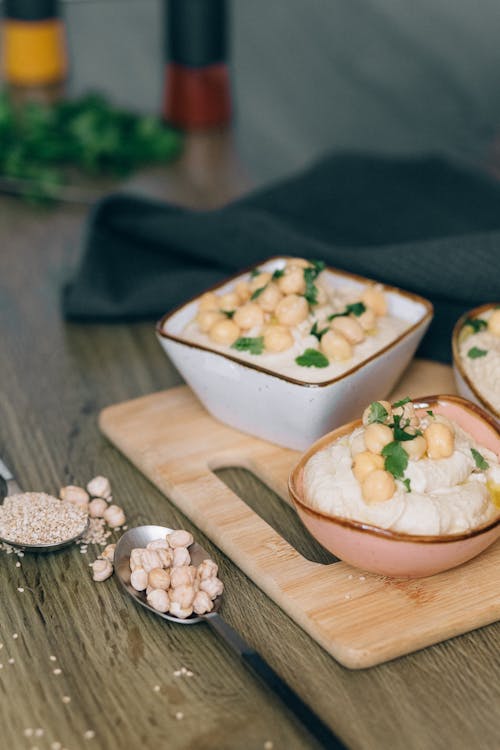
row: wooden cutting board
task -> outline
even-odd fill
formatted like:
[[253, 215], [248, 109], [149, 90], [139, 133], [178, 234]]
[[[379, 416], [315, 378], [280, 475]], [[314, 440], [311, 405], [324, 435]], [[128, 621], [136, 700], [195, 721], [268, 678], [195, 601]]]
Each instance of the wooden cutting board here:
[[[297, 623], [338, 661], [350, 668], [369, 667], [490, 623], [500, 618], [500, 544], [495, 544], [479, 557], [456, 569], [425, 579], [405, 581], [364, 573], [341, 562], [325, 565], [306, 560], [214, 474], [214, 470], [227, 467], [243, 467], [253, 472], [288, 503], [287, 477], [298, 456], [295, 451], [282, 448], [239, 432], [217, 421], [207, 413], [188, 387], [182, 386], [106, 408], [100, 415], [100, 426], [105, 435], [231, 559]], [[393, 397], [455, 393], [451, 369], [435, 363], [415, 360], [396, 389]]]

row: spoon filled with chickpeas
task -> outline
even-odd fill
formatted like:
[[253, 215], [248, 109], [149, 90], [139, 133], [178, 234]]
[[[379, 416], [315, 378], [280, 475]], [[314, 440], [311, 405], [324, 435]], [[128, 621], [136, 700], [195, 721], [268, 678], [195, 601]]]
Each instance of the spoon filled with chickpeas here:
[[345, 747], [329, 728], [302, 700], [252, 647], [220, 616], [219, 612], [224, 586], [217, 576], [218, 566], [187, 530], [173, 529], [155, 525], [147, 525], [131, 529], [121, 536], [114, 552], [114, 565], [115, 573], [128, 594], [139, 604], [164, 619], [183, 625], [192, 625], [205, 621], [281, 700], [292, 713], [319, 742], [322, 747], [341, 750]]

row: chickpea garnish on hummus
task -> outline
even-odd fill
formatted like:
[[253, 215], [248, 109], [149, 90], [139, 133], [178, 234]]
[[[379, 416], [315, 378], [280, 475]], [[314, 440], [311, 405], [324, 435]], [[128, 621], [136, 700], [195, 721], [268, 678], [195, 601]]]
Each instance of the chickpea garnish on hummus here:
[[318, 382], [341, 374], [393, 341], [408, 327], [409, 323], [390, 314], [387, 296], [380, 285], [368, 284], [364, 286], [353, 283], [334, 286], [329, 282], [323, 261], [291, 258], [272, 271], [253, 269], [246, 279], [239, 279], [230, 290], [223, 293], [209, 292], [200, 297], [196, 316], [186, 327], [184, 333], [188, 339], [247, 361], [256, 362], [270, 370], [302, 380]]
[[455, 422], [430, 410], [416, 410], [410, 398], [391, 404], [386, 401], [373, 402], [364, 411], [361, 426], [311, 457], [304, 468], [304, 484], [306, 503], [322, 512], [409, 534], [433, 535], [461, 533], [480, 526], [494, 518], [500, 511], [500, 465], [495, 454], [479, 444]]

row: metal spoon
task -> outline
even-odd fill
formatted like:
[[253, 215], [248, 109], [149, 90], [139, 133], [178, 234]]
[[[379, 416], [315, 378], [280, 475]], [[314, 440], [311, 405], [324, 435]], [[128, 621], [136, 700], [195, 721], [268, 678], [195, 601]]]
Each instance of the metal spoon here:
[[[75, 542], [85, 534], [89, 526], [89, 520], [88, 518], [84, 529], [76, 535], [61, 542], [42, 544], [23, 544], [4, 537], [0, 536], [0, 541], [14, 548], [29, 552], [38, 553], [54, 552], [64, 548]], [[10, 470], [0, 457], [0, 476], [5, 482], [7, 491], [6, 496], [8, 496], [22, 493], [22, 490]]]
[[[153, 525], [147, 525], [131, 529], [122, 535], [115, 550], [114, 560], [115, 572], [126, 591], [138, 603], [158, 616], [181, 625], [193, 625], [202, 622], [207, 622], [271, 690], [283, 701], [285, 705], [322, 746], [331, 750], [347, 750], [345, 746], [328, 727], [279, 676], [269, 665], [218, 613], [222, 597], [217, 597], [212, 612], [202, 615], [192, 615], [185, 620], [156, 610], [149, 605], [144, 592], [138, 592], [130, 585], [130, 556], [133, 548], [145, 548], [149, 542], [163, 538], [174, 529]], [[208, 553], [197, 543], [193, 543], [189, 548], [192, 564], [196, 566], [209, 557]]]

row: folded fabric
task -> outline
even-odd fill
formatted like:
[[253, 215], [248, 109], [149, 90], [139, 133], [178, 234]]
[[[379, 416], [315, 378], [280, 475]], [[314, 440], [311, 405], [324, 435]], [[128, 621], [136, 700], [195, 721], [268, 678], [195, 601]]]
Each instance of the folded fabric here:
[[450, 361], [450, 337], [454, 322], [467, 309], [484, 302], [500, 300], [500, 185], [492, 178], [438, 158], [399, 159], [358, 155], [333, 155], [299, 175], [248, 196], [221, 209], [208, 212], [197, 212], [124, 194], [111, 195], [97, 204], [88, 221], [80, 265], [72, 282], [64, 289], [63, 312], [67, 319], [80, 322], [152, 320], [235, 271], [274, 255], [289, 255], [322, 259], [329, 265], [401, 287], [429, 298], [435, 306], [435, 319], [420, 348], [419, 355], [443, 361]]

